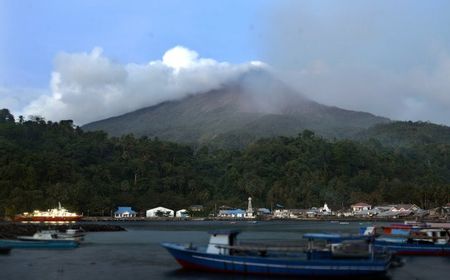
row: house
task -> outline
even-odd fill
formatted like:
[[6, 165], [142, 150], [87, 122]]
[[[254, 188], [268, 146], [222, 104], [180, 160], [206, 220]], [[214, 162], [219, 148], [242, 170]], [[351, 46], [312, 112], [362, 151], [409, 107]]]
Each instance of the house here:
[[276, 209], [273, 214], [274, 217], [277, 218], [289, 218], [290, 216], [290, 211], [286, 209]]
[[408, 211], [415, 212], [419, 210], [420, 209], [417, 205], [413, 204], [395, 204], [397, 205], [392, 205], [393, 207], [392, 211], [400, 212], [404, 212]]
[[265, 208], [258, 208], [257, 211], [257, 215], [260, 216], [266, 216], [271, 214], [271, 211], [269, 209]]
[[127, 207], [119, 206], [117, 211], [114, 212], [114, 217], [117, 218], [121, 218], [136, 217], [136, 212], [132, 210], [132, 208], [131, 207]]
[[388, 211], [392, 211], [395, 207], [391, 205], [385, 205], [383, 206], [377, 206], [373, 207], [372, 211], [378, 212], [377, 213], [377, 214]]
[[204, 209], [203, 205], [192, 205], [189, 207], [189, 211], [194, 212], [202, 212]]
[[351, 205], [352, 211], [355, 213], [363, 211], [368, 211], [372, 209], [372, 206], [369, 204], [362, 202], [361, 202]]
[[290, 218], [298, 218], [305, 217], [307, 216], [307, 212], [310, 210], [306, 209], [289, 209], [290, 214], [289, 215]]
[[318, 207], [313, 207], [306, 212], [306, 216], [310, 218], [315, 217], [318, 215], [319, 211], [320, 210], [316, 208]]
[[174, 210], [169, 209], [164, 207], [155, 207], [157, 208], [150, 209], [146, 211], [146, 217], [173, 217], [174, 215]]
[[414, 204], [395, 204], [397, 205], [379, 206], [378, 206], [373, 209], [376, 209], [380, 211], [377, 215], [377, 217], [386, 218], [397, 218], [409, 216], [418, 214], [420, 216], [428, 214], [425, 212], [416, 205]]
[[219, 210], [219, 212], [218, 217], [231, 218], [244, 218], [247, 212], [241, 209], [232, 209], [230, 210]]
[[176, 215], [174, 216], [181, 218], [187, 218], [189, 217], [189, 213], [186, 209], [182, 209], [177, 211], [176, 210]]

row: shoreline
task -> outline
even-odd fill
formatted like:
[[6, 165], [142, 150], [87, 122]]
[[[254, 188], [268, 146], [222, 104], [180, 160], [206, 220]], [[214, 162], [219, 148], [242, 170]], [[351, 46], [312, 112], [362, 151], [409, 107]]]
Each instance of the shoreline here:
[[417, 219], [416, 217], [395, 218], [357, 217], [339, 217], [334, 216], [330, 217], [319, 217], [309, 218], [305, 217], [299, 218], [280, 218], [268, 217], [246, 218], [198, 217], [181, 218], [179, 217], [153, 217], [149, 218], [145, 217], [118, 218], [110, 217], [83, 217], [80, 223], [87, 222], [152, 222], [165, 221], [169, 222], [171, 221], [175, 222], [184, 221], [194, 222], [207, 221], [246, 221], [250, 222], [279, 221], [287, 221], [291, 222], [296, 221], [308, 221], [310, 222], [315, 221], [358, 222], [403, 222], [405, 221], [416, 222], [449, 223], [450, 219], [430, 218]]

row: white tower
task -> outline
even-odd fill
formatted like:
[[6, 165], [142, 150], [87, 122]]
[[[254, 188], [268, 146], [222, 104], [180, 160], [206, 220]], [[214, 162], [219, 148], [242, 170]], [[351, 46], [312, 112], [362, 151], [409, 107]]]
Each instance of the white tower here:
[[250, 196], [248, 199], [248, 205], [246, 213], [246, 217], [251, 218], [253, 218], [253, 214], [252, 201], [251, 203], [252, 199]]

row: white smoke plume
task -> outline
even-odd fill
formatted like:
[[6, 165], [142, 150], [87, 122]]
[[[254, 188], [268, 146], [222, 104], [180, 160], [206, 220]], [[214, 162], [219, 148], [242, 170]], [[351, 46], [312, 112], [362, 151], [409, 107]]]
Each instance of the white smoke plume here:
[[49, 120], [56, 121], [63, 119], [72, 119], [78, 125], [118, 115], [166, 101], [181, 98], [190, 94], [202, 93], [219, 88], [236, 79], [244, 73], [254, 68], [267, 67], [264, 63], [256, 61], [240, 64], [232, 64], [199, 57], [198, 53], [181, 46], [176, 46], [165, 53], [161, 60], [151, 61], [146, 64], [119, 64], [104, 56], [101, 48], [96, 47], [89, 53], [61, 53], [56, 56], [50, 83], [50, 94], [42, 95], [27, 106], [22, 113], [24, 116], [39, 115]]
[[364, 111], [398, 120], [415, 120], [430, 121], [450, 125], [450, 49], [448, 43], [448, 31], [443, 27], [449, 24], [445, 2], [432, 4], [419, 1], [369, 1], [351, 0], [344, 3], [333, 1], [293, 1], [283, 1], [272, 10], [267, 23], [265, 36], [261, 45], [264, 55], [262, 59], [276, 69], [281, 77], [293, 87], [310, 98], [321, 103], [353, 110]]

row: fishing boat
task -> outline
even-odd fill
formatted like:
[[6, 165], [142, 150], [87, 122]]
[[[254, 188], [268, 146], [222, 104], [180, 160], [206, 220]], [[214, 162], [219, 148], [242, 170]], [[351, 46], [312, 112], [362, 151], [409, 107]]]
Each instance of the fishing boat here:
[[371, 236], [376, 249], [389, 250], [398, 255], [421, 255], [444, 256], [450, 256], [450, 230], [447, 228], [434, 228], [427, 225], [410, 225], [394, 224], [394, 225], [382, 227], [381, 233], [374, 226], [370, 229], [366, 228], [362, 235]]
[[399, 255], [421, 255], [444, 256], [450, 256], [450, 237], [449, 230], [441, 228], [424, 228], [412, 231], [406, 236], [388, 236], [390, 235], [376, 237], [374, 240], [374, 246], [377, 248], [381, 248], [393, 251], [394, 252]]
[[260, 243], [246, 244], [236, 240], [239, 231], [215, 231], [210, 233], [210, 240], [206, 247], [198, 247], [191, 244], [187, 245], [172, 243], [162, 243], [163, 247], [167, 249], [182, 267], [186, 269], [202, 270], [206, 271], [238, 273], [295, 276], [342, 276], [346, 277], [357, 276], [381, 275], [386, 273], [391, 263], [391, 254], [375, 254], [369, 243], [356, 254], [352, 251], [354, 247], [346, 241], [331, 247], [318, 249], [313, 245], [314, 238], [309, 238], [307, 246], [288, 246]]
[[64, 231], [52, 230], [41, 230], [40, 233], [51, 234], [55, 236], [57, 240], [58, 239], [69, 240], [74, 240], [79, 242], [84, 240], [84, 238], [85, 234], [82, 232], [78, 230], [74, 229], [68, 229]]
[[79, 246], [79, 242], [74, 240], [70, 240], [58, 239], [53, 236], [43, 235], [38, 236], [28, 237], [24, 236], [19, 239], [0, 239], [0, 249], [5, 248], [16, 249], [14, 248], [27, 249], [33, 249], [37, 248], [44, 249], [58, 249], [75, 248]]
[[32, 236], [18, 236], [17, 239], [22, 240], [67, 240], [80, 242], [80, 241], [84, 240], [84, 234], [71, 230], [66, 230], [65, 232], [61, 232], [56, 230], [42, 230], [37, 232]]
[[76, 222], [80, 220], [83, 216], [76, 213], [70, 212], [58, 203], [58, 208], [51, 209], [44, 211], [36, 210], [31, 213], [25, 212], [22, 214], [15, 216], [15, 221], [26, 222], [52, 222], [59, 223]]

